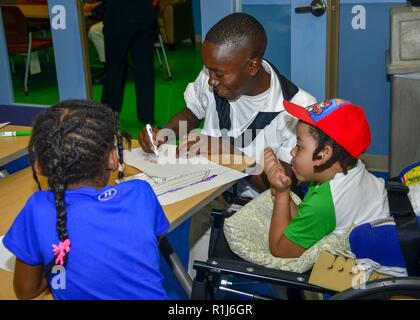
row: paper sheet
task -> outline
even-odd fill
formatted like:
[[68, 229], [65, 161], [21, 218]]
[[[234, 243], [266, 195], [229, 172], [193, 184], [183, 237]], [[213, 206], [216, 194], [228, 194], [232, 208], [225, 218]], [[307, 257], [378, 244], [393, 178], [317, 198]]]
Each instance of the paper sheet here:
[[9, 124], [10, 124], [10, 122], [6, 122], [4, 123], [0, 123], [0, 129], [5, 126]]
[[176, 159], [176, 145], [163, 144], [159, 148], [159, 156], [157, 157], [152, 153], [146, 153], [140, 148], [133, 149], [130, 151], [124, 149], [124, 162], [127, 164], [137, 168], [148, 175], [155, 177], [165, 177], [178, 176], [195, 172], [208, 170], [217, 165], [206, 158], [198, 156], [188, 159], [184, 158]]
[[0, 268], [10, 272], [13, 272], [15, 267], [15, 263], [16, 257], [8, 250], [4, 247], [3, 242], [4, 235], [0, 237]]
[[202, 192], [207, 191], [211, 189], [242, 178], [248, 175], [247, 174], [237, 171], [215, 164], [214, 164], [208, 169], [200, 171], [195, 171], [177, 176], [165, 177], [151, 177], [143, 173], [126, 178], [125, 180], [138, 179], [147, 181], [153, 189], [162, 206], [184, 200]]

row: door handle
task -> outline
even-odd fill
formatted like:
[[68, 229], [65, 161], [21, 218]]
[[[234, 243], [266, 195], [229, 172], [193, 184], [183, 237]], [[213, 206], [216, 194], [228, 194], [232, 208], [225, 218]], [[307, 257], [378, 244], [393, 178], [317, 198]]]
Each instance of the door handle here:
[[311, 5], [306, 7], [299, 7], [295, 8], [295, 13], [299, 14], [308, 13], [312, 13], [313, 16], [319, 17], [323, 15], [326, 12], [327, 8], [324, 0], [313, 0], [311, 3]]

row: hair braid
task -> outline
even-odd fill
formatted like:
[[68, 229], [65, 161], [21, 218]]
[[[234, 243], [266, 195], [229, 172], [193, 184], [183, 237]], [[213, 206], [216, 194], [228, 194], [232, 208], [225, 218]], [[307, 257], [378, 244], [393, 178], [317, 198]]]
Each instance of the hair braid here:
[[[118, 114], [114, 112], [115, 119], [114, 117], [114, 122], [116, 135], [117, 145], [117, 149], [119, 160], [119, 162], [118, 179], [122, 179], [124, 176], [124, 170], [123, 151], [123, 137], [120, 128], [120, 124], [118, 120]], [[131, 144], [130, 142], [130, 146], [131, 148]], [[130, 140], [130, 138], [127, 139]]]
[[[123, 145], [118, 116], [109, 108], [101, 104], [90, 101], [76, 100], [68, 100], [51, 107], [37, 117], [34, 124], [33, 131], [29, 147], [29, 157], [34, 178], [41, 190], [35, 167], [39, 168], [42, 174], [48, 178], [48, 184], [54, 195], [54, 204], [57, 214], [56, 229], [60, 244], [67, 241], [70, 246], [69, 234], [67, 227], [67, 212], [65, 202], [65, 192], [69, 184], [84, 182], [97, 178], [104, 170], [105, 160], [116, 144], [119, 158], [120, 168], [118, 175], [120, 180], [123, 176]], [[54, 258], [48, 267], [47, 274], [51, 272], [53, 266], [57, 264], [56, 255], [54, 250]], [[64, 255], [63, 265], [67, 264], [68, 256], [68, 250]]]
[[33, 141], [31, 140], [28, 147], [28, 155], [30, 163], [32, 170], [32, 174], [33, 178], [37, 184], [38, 190], [41, 190], [41, 186], [35, 169], [34, 165], [34, 160], [33, 151], [34, 153]]

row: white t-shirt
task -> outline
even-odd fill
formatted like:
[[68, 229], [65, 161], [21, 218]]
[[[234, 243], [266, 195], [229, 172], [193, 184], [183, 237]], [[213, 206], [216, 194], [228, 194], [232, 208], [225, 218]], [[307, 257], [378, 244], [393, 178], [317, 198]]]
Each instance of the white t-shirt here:
[[[271, 146], [278, 158], [285, 162], [290, 163], [291, 159], [290, 151], [296, 145], [296, 140], [295, 129], [297, 120], [286, 112], [283, 106], [283, 96], [280, 81], [271, 66], [267, 62], [263, 60], [263, 66], [268, 73], [272, 75], [269, 89], [257, 96], [247, 96], [243, 95], [233, 101], [229, 101], [231, 106], [230, 111], [231, 128], [228, 132], [228, 136], [236, 138], [242, 134], [254, 120], [258, 113], [263, 112], [280, 112], [265, 129], [257, 131], [258, 133], [255, 139], [247, 146], [243, 148], [236, 146], [246, 155], [254, 158], [259, 162], [263, 154], [263, 151], [266, 146]], [[184, 97], [187, 106], [194, 114], [199, 119], [204, 119], [203, 133], [210, 136], [220, 137], [219, 120], [213, 90], [208, 84], [208, 70], [204, 67], [194, 82], [189, 84], [184, 93]], [[302, 106], [307, 106], [317, 102], [313, 96], [301, 89], [300, 88], [291, 101]]]
[[365, 165], [359, 160], [356, 167], [348, 171], [347, 175], [340, 173], [336, 174], [334, 178], [329, 182], [335, 209], [336, 225], [335, 233], [341, 233], [352, 224], [360, 224], [389, 216], [389, 209], [386, 189], [384, 180], [373, 175], [365, 169]]
[[[357, 166], [349, 171], [346, 176], [342, 173], [336, 174], [334, 178], [330, 182], [329, 181], [336, 214], [336, 228], [334, 232], [341, 233], [352, 224], [359, 225], [366, 222], [388, 217], [390, 215], [389, 211], [388, 196], [384, 180], [375, 176], [366, 170], [362, 161], [358, 160]], [[411, 187], [408, 196], [414, 211], [416, 215], [420, 215], [420, 184]]]
[[[389, 209], [388, 198], [384, 180], [373, 175], [366, 170], [362, 161], [358, 160], [357, 165], [345, 174], [337, 173], [334, 178], [319, 185], [314, 182], [310, 183], [308, 191], [298, 209], [298, 213], [290, 222], [284, 232], [285, 236], [291, 241], [304, 248], [309, 248], [326, 236], [333, 232], [340, 235], [353, 225], [358, 225], [389, 217]], [[408, 196], [416, 214], [420, 214], [420, 184], [411, 187]]]
[[332, 232], [337, 234], [341, 234], [352, 225], [357, 225], [373, 221], [382, 218], [388, 217], [389, 213], [387, 195], [384, 185], [384, 180], [374, 176], [366, 170], [364, 164], [359, 160], [356, 166], [350, 170], [346, 175], [342, 173], [337, 173], [334, 178], [319, 185], [314, 182], [310, 183], [308, 191], [302, 202], [298, 207], [298, 213], [290, 222], [284, 232], [285, 236], [291, 241], [304, 248], [308, 248], [312, 246], [320, 240]]

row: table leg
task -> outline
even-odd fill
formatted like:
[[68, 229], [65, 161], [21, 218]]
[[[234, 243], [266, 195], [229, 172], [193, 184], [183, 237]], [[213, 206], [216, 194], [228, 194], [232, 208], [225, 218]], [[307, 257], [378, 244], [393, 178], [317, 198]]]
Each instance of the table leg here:
[[192, 287], [192, 279], [186, 271], [182, 264], [181, 260], [171, 246], [169, 242], [165, 236], [162, 236], [159, 241], [159, 248], [165, 259], [168, 264], [188, 297], [191, 297]]

